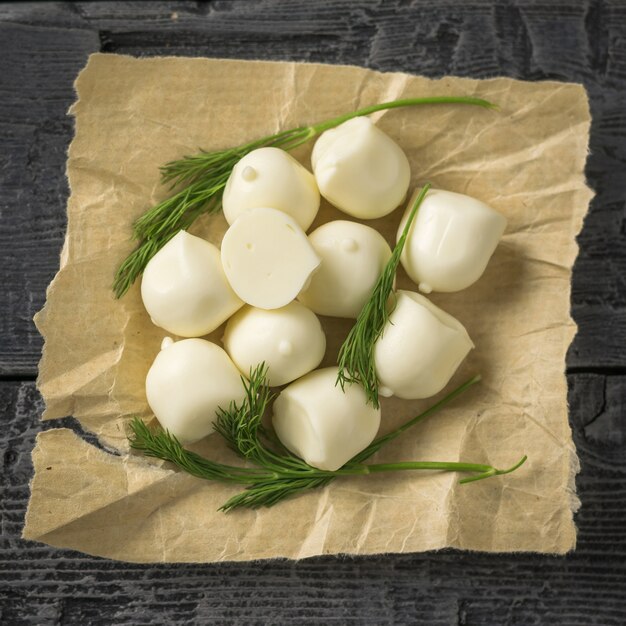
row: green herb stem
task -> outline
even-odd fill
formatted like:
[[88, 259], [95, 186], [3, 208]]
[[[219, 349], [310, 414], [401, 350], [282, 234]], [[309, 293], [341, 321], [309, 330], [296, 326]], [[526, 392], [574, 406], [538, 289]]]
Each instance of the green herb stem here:
[[348, 113], [310, 127], [316, 134], [335, 127], [353, 118], [372, 114], [380, 111], [411, 106], [422, 105], [455, 104], [473, 105], [488, 109], [498, 109], [497, 105], [481, 98], [462, 96], [437, 96], [429, 97], [400, 99], [373, 105], [360, 109], [354, 112]]
[[131, 447], [147, 455], [170, 462], [186, 472], [199, 478], [244, 486], [244, 490], [231, 498], [222, 506], [222, 510], [245, 507], [271, 506], [290, 496], [323, 486], [342, 476], [355, 476], [392, 471], [429, 470], [471, 472], [476, 473], [461, 482], [475, 481], [511, 472], [524, 462], [525, 458], [512, 468], [500, 470], [488, 465], [454, 462], [407, 462], [366, 464], [362, 462], [379, 451], [381, 447], [408, 429], [446, 405], [477, 382], [480, 377], [475, 377], [463, 384], [431, 407], [388, 434], [378, 438], [337, 471], [320, 470], [288, 452], [278, 452], [267, 445], [276, 439], [274, 433], [263, 428], [261, 419], [273, 397], [267, 383], [267, 368], [262, 364], [250, 372], [250, 381], [242, 379], [246, 392], [244, 401], [239, 405], [232, 403], [227, 410], [220, 409], [215, 427], [217, 431], [240, 457], [252, 463], [254, 467], [242, 467], [214, 462], [184, 448], [177, 438], [160, 428], [151, 431], [138, 417], [132, 420], [130, 426], [132, 434], [129, 438]]
[[524, 456], [516, 464], [509, 468], [504, 470], [500, 470], [490, 465], [458, 462], [443, 462], [415, 461], [364, 465], [364, 473], [368, 474], [382, 472], [387, 472], [424, 470], [458, 472], [470, 472], [478, 474], [459, 481], [464, 484], [468, 482], [481, 480], [493, 476], [503, 475], [513, 472], [526, 462], [528, 456]]
[[202, 151], [198, 154], [171, 161], [161, 168], [162, 182], [176, 185], [194, 180], [209, 174], [215, 174], [218, 165], [231, 172], [231, 158], [235, 156], [235, 162], [253, 150], [262, 147], [279, 147], [288, 151], [296, 148], [325, 131], [332, 129], [349, 120], [385, 110], [421, 105], [460, 104], [477, 106], [488, 109], [497, 109], [497, 105], [481, 98], [462, 96], [437, 96], [429, 97], [400, 99], [373, 105], [329, 119], [319, 123], [287, 130], [226, 150], [211, 152]]
[[307, 142], [319, 134], [355, 117], [368, 115], [375, 112], [403, 107], [422, 105], [457, 104], [476, 106], [488, 109], [496, 109], [496, 105], [480, 98], [460, 96], [433, 97], [401, 99], [369, 106], [313, 125], [290, 129], [232, 148], [209, 152], [205, 151], [170, 162], [161, 168], [162, 182], [170, 185], [171, 189], [183, 187], [171, 197], [155, 205], [136, 221], [133, 228], [133, 236], [139, 242], [138, 246], [125, 260], [116, 273], [113, 284], [113, 290], [117, 298], [122, 297], [144, 270], [150, 259], [177, 233], [190, 227], [200, 215], [220, 212], [223, 192], [231, 172], [238, 161], [253, 150], [262, 147], [275, 147], [289, 151]]
[[392, 255], [381, 274], [368, 301], [360, 312], [354, 325], [340, 349], [338, 360], [339, 371], [337, 382], [343, 390], [346, 384], [359, 383], [365, 391], [368, 403], [377, 408], [379, 407], [378, 386], [374, 356], [375, 344], [382, 334], [392, 311], [389, 302], [398, 265], [411, 226], [422, 202], [431, 186], [427, 182], [421, 190], [414, 202], [401, 236], [393, 250]]
[[415, 417], [409, 420], [394, 430], [377, 438], [366, 448], [355, 456], [351, 462], [361, 463], [362, 462], [377, 452], [385, 445], [399, 436], [415, 425], [434, 414], [443, 408], [457, 397], [465, 392], [482, 380], [480, 375], [476, 375], [449, 393], [433, 405]]

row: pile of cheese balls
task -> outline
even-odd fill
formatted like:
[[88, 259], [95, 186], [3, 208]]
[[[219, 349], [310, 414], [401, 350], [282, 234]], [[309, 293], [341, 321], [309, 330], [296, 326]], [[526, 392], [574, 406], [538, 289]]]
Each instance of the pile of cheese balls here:
[[[150, 260], [140, 286], [144, 305], [154, 324], [185, 340], [166, 338], [146, 378], [147, 401], [161, 425], [186, 444], [212, 434], [217, 409], [244, 400], [242, 377], [263, 361], [268, 367], [269, 385], [282, 388], [272, 407], [273, 427], [284, 445], [311, 465], [326, 470], [336, 470], [372, 442], [380, 426], [381, 410], [370, 406], [360, 385], [336, 386], [338, 367], [316, 369], [325, 354], [326, 339], [317, 315], [356, 318], [370, 297], [381, 272], [391, 257], [391, 249], [381, 234], [367, 225], [351, 220], [333, 220], [306, 234], [319, 209], [320, 195], [352, 218], [368, 220], [388, 215], [406, 198], [410, 182], [410, 165], [402, 149], [367, 117], [358, 117], [320, 135], [312, 151], [312, 174], [284, 150], [268, 147], [252, 151], [234, 167], [223, 194], [223, 213], [230, 226], [219, 248], [182, 230]], [[428, 191], [408, 235], [400, 262], [422, 293], [460, 291], [480, 278], [505, 228], [506, 218], [476, 198], [443, 190]], [[375, 349], [375, 365], [381, 394], [408, 399], [426, 398], [441, 391], [474, 345], [462, 324], [417, 292], [398, 290], [395, 295], [395, 307]], [[202, 338], [226, 322], [222, 347]], [[412, 198], [397, 231], [400, 237], [413, 202]]]

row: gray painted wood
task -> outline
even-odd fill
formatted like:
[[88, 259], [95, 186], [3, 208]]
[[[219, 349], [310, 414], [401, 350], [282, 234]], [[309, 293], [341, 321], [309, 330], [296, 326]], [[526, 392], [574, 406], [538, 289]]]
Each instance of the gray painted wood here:
[[[626, 394], [626, 376], [587, 374], [569, 375], [572, 427], [583, 470], [576, 483], [584, 505], [577, 517], [579, 544], [575, 552], [565, 557], [473, 554], [450, 551], [435, 553], [352, 558], [322, 557], [298, 562], [280, 561], [240, 564], [192, 565], [140, 565], [117, 563], [19, 540], [32, 472], [30, 454], [36, 433], [43, 428], [37, 417], [43, 405], [32, 382], [0, 382], [0, 408], [13, 419], [0, 432], [0, 515], [2, 534], [0, 541], [0, 623], [5, 624], [245, 624], [436, 624], [483, 625], [506, 624], [623, 625], [626, 621], [626, 427], [623, 419]], [[73, 419], [61, 422], [73, 428]], [[43, 429], [57, 426], [48, 422]]]
[[298, 1], [287, 4], [275, 1], [255, 2], [38, 3], [0, 4], [0, 40], [3, 68], [0, 131], [3, 137], [0, 207], [7, 218], [0, 234], [0, 261], [3, 265], [9, 315], [0, 316], [0, 374], [35, 376], [41, 341], [30, 320], [43, 303], [45, 288], [56, 268], [64, 230], [67, 187], [64, 178], [64, 156], [72, 134], [72, 123], [65, 114], [73, 99], [72, 81], [90, 52], [101, 50], [141, 55], [174, 54], [300, 60], [358, 64], [381, 70], [402, 70], [433, 76], [449, 73], [478, 77], [505, 75], [534, 80], [550, 78], [583, 82], [589, 91], [594, 118], [588, 167], [589, 182], [598, 193], [580, 238], [581, 254], [575, 269], [572, 304], [581, 331], [570, 351], [568, 365], [573, 368], [626, 367], [626, 292], [623, 279], [626, 269], [626, 228], [624, 218], [626, 147], [623, 136], [626, 131], [626, 4], [617, 1], [519, 2], [454, 1], [314, 2]]
[[[626, 624], [626, 429], [623, 416], [626, 385], [626, 175], [626, 3], [622, 0], [396, 0], [376, 1], [238, 0], [207, 2], [154, 2], [0, 3], [0, 264], [3, 286], [0, 308], [0, 473], [0, 624], [303, 624]], [[573, 278], [572, 310], [581, 329], [568, 355], [572, 427], [583, 466], [577, 485], [584, 505], [576, 518], [580, 530], [579, 549], [567, 557], [471, 554], [454, 552], [355, 558], [322, 557], [297, 563], [283, 561], [245, 564], [143, 566], [113, 563], [20, 540], [31, 472], [30, 453], [36, 432], [58, 424], [40, 424], [41, 401], [32, 383], [42, 345], [30, 319], [43, 303], [46, 286], [56, 270], [65, 227], [65, 154], [72, 135], [72, 122], [65, 114], [73, 99], [72, 81], [90, 53], [97, 50], [142, 55], [173, 54], [351, 63], [381, 70], [401, 70], [433, 76], [449, 74], [477, 77], [503, 75], [532, 80], [553, 79], [583, 82], [589, 91], [593, 120], [587, 177], [597, 193], [579, 240], [581, 249]], [[78, 429], [69, 417], [60, 423]]]

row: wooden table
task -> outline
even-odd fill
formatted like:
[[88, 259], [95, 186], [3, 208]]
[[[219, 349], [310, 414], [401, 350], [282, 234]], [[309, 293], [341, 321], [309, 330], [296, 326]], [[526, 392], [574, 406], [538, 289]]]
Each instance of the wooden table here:
[[[0, 624], [343, 624], [515, 624], [626, 624], [626, 212], [626, 2], [622, 0], [561, 0], [557, 2], [522, 0], [392, 0], [385, 2], [241, 0], [205, 2], [0, 3], [0, 274], [0, 404], [3, 422], [0, 431]], [[580, 330], [567, 359], [572, 426], [582, 465], [577, 484], [583, 506], [577, 516], [579, 547], [568, 557], [472, 554], [453, 551], [367, 558], [315, 558], [304, 561], [206, 565], [128, 565], [20, 540], [32, 469], [30, 455], [36, 432], [60, 425], [39, 423], [42, 404], [34, 383], [42, 343], [30, 319], [44, 302], [45, 288], [56, 271], [65, 228], [65, 155], [74, 127], [66, 112], [73, 99], [72, 81], [90, 53], [97, 51], [144, 55], [182, 55], [349, 63], [381, 70], [400, 70], [434, 76], [449, 74], [476, 77], [503, 75], [532, 80], [548, 79], [583, 82], [590, 93], [593, 120], [587, 176], [597, 193], [580, 239], [580, 254], [574, 270], [572, 308]], [[61, 424], [78, 429], [71, 417]]]

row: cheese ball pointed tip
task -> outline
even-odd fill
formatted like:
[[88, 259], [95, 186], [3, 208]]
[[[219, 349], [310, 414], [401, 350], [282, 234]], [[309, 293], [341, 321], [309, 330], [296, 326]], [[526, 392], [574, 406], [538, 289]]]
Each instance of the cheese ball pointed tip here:
[[245, 302], [255, 307], [269, 310], [283, 307], [295, 299], [319, 265], [320, 261], [304, 232], [292, 217], [280, 211], [270, 208], [257, 208], [245, 212], [230, 226], [222, 241], [221, 256], [226, 276], [235, 293]]
[[[438, 189], [430, 189], [426, 195], [411, 227], [401, 257], [401, 263], [408, 275], [424, 293], [437, 292], [454, 292], [467, 288], [481, 277], [506, 227], [507, 221], [505, 217], [481, 201], [467, 195]], [[401, 236], [415, 198], [416, 191], [407, 208], [399, 226], [397, 238]]]
[[228, 321], [223, 340], [225, 349], [235, 364], [244, 375], [248, 375], [251, 368], [264, 361], [268, 368], [268, 385], [279, 386], [289, 383], [317, 367], [323, 358], [326, 347], [326, 338], [319, 321], [315, 314], [299, 302], [295, 301], [279, 309], [265, 310], [249, 306], [245, 306]]
[[380, 427], [381, 411], [367, 404], [365, 393], [359, 385], [346, 385], [344, 391], [336, 383], [339, 368], [331, 367], [311, 372], [287, 386], [275, 401], [273, 409], [273, 425], [278, 437], [288, 449], [314, 467], [329, 471], [336, 471], [372, 442]]
[[377, 281], [392, 253], [390, 247], [380, 233], [368, 226], [354, 222], [342, 220], [335, 220], [322, 225], [309, 235], [309, 240], [321, 261], [318, 269], [312, 276], [309, 283], [299, 294], [298, 299], [317, 314], [345, 318], [356, 318], [371, 295]]
[[445, 387], [474, 345], [463, 325], [456, 319], [416, 292], [397, 290], [396, 303], [381, 336], [374, 346], [374, 358], [377, 377], [385, 395], [392, 395], [404, 399], [421, 399], [433, 396]]
[[245, 395], [239, 372], [224, 350], [215, 344], [199, 338], [186, 339], [174, 342], [169, 338], [164, 338], [161, 349], [150, 368], [146, 378], [146, 394], [148, 403], [162, 427], [176, 437], [184, 444], [193, 443], [212, 433], [218, 407], [227, 408], [232, 401], [241, 402]]
[[361, 219], [374, 219], [387, 215], [400, 205], [406, 195], [410, 182], [410, 166], [407, 157], [399, 146], [367, 117], [357, 117], [323, 133], [316, 142], [311, 156], [312, 166], [321, 195], [341, 211]]
[[150, 260], [143, 274], [141, 285], [141, 294], [144, 305], [153, 323], [180, 337], [199, 337], [212, 332], [243, 305], [230, 286], [223, 270], [219, 251], [212, 243], [181, 230]]
[[233, 169], [226, 185], [223, 196], [223, 211], [226, 219], [230, 225], [246, 210], [262, 207], [270, 207], [288, 214], [296, 220], [302, 229], [306, 231], [314, 220], [320, 206], [320, 196], [314, 176], [285, 150], [272, 147], [264, 147], [252, 151], [238, 162]]

